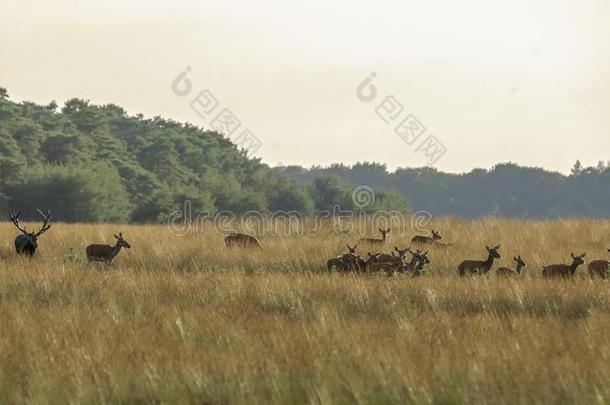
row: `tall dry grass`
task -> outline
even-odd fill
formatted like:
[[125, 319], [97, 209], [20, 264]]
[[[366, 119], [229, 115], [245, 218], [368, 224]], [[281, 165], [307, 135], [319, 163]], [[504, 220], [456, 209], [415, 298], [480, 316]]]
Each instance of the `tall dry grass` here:
[[[9, 224], [0, 224], [0, 402], [62, 403], [77, 402], [317, 403], [610, 403], [610, 282], [588, 279], [582, 266], [575, 281], [546, 281], [539, 278], [542, 264], [568, 262], [570, 252], [587, 252], [587, 259], [606, 257], [610, 239], [609, 221], [575, 221], [533, 222], [493, 219], [468, 222], [443, 218], [434, 223], [455, 246], [430, 251], [431, 269], [421, 278], [370, 276], [357, 277], [325, 273], [325, 259], [341, 252], [360, 235], [335, 236], [327, 226], [315, 237], [284, 237], [269, 235], [260, 238], [265, 250], [226, 250], [220, 237], [209, 228], [177, 237], [162, 226], [56, 225], [41, 238], [39, 251], [33, 259], [16, 257], [11, 244], [16, 232]], [[463, 258], [485, 258], [485, 245], [502, 243], [502, 260], [494, 264], [513, 266], [511, 256], [520, 254], [528, 264], [522, 277], [512, 280], [485, 277], [463, 280], [456, 276], [456, 266]], [[112, 242], [112, 233], [121, 231], [134, 248], [121, 252], [113, 265], [89, 264], [84, 261], [84, 247], [89, 243]], [[384, 250], [408, 245], [407, 239], [391, 236]]]

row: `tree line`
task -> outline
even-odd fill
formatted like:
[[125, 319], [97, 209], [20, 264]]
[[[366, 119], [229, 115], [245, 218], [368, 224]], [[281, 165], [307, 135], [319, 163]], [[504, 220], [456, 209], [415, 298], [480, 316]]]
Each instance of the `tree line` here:
[[[216, 132], [158, 117], [145, 118], [141, 115], [130, 115], [122, 108], [113, 104], [97, 105], [81, 99], [69, 99], [61, 108], [54, 102], [44, 105], [27, 102], [16, 103], [10, 100], [6, 89], [0, 88], [0, 211], [23, 210], [22, 220], [37, 219], [36, 208], [52, 211], [54, 220], [70, 222], [126, 222], [149, 223], [163, 221], [170, 214], [183, 209], [185, 201], [189, 200], [193, 213], [206, 212], [211, 215], [223, 211], [230, 211], [236, 215], [251, 211], [266, 213], [296, 210], [306, 217], [332, 208], [337, 203], [345, 210], [356, 209], [351, 198], [352, 185], [336, 176], [319, 176], [306, 183], [298, 182], [285, 176], [254, 158], [250, 158], [227, 138]], [[405, 199], [397, 191], [380, 190], [374, 203], [361, 209], [372, 211], [383, 208], [407, 212], [409, 207]]]
[[446, 173], [430, 167], [414, 168], [402, 168], [389, 172], [384, 164], [363, 162], [350, 166], [338, 164], [327, 167], [314, 167], [307, 169], [295, 166], [275, 168], [277, 172], [302, 184], [307, 184], [322, 176], [331, 176], [354, 185], [367, 185], [375, 189], [384, 188], [399, 191], [403, 197], [407, 198], [413, 210], [426, 210], [436, 216], [449, 216], [454, 215], [467, 218], [486, 216], [545, 219], [589, 217], [596, 218], [610, 218], [610, 168], [608, 163], [600, 162], [595, 166], [585, 167], [577, 160], [569, 175], [533, 167], [524, 167], [511, 163], [498, 164], [489, 170], [477, 169], [461, 174]]
[[[390, 172], [384, 164], [370, 162], [307, 168], [292, 166], [271, 168], [255, 158], [250, 158], [226, 137], [216, 132], [158, 117], [145, 118], [141, 115], [130, 115], [122, 108], [113, 104], [97, 105], [81, 99], [70, 99], [60, 108], [54, 101], [46, 105], [11, 101], [5, 89], [0, 88], [0, 210], [23, 209], [23, 219], [36, 219], [36, 208], [53, 211], [54, 220], [72, 222], [131, 222], [146, 223], [164, 221], [168, 214], [182, 210], [187, 199], [194, 213], [229, 211], [236, 215], [251, 211], [266, 213], [295, 210], [306, 216], [332, 210], [337, 204], [342, 210], [365, 211], [391, 210], [405, 213], [415, 210], [425, 210], [437, 216], [454, 215], [469, 218], [488, 215], [525, 218], [610, 217], [610, 167], [603, 161], [592, 167], [585, 167], [577, 161], [569, 175], [533, 167], [524, 167], [511, 163], [499, 164], [490, 169], [476, 169], [462, 174], [446, 173], [430, 167], [402, 168]], [[352, 192], [360, 184], [375, 190], [375, 199], [365, 206], [355, 204]]]

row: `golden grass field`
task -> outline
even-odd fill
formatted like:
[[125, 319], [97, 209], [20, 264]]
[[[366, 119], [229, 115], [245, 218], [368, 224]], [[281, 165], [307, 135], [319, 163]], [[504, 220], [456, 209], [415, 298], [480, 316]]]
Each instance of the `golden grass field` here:
[[[0, 401], [40, 403], [156, 402], [205, 403], [509, 403], [610, 403], [610, 282], [586, 278], [586, 266], [580, 267], [574, 280], [544, 280], [539, 276], [542, 264], [567, 263], [571, 253], [587, 252], [586, 260], [607, 258], [610, 245], [610, 221], [577, 220], [545, 222], [492, 219], [473, 221], [438, 219], [430, 226], [443, 231], [446, 241], [457, 242], [449, 248], [430, 251], [431, 269], [418, 279], [403, 276], [327, 274], [325, 260], [342, 252], [360, 235], [333, 235], [330, 225], [316, 237], [282, 237], [270, 235], [260, 237], [264, 250], [228, 250], [212, 228], [175, 237], [163, 226], [75, 225], [56, 224], [41, 238], [35, 258], [15, 257], [12, 242], [18, 231], [8, 223], [0, 224]], [[520, 254], [528, 265], [518, 279], [501, 279], [492, 275], [460, 280], [455, 268], [462, 259], [485, 259], [485, 245], [501, 244], [502, 259], [494, 264], [513, 267], [512, 256]], [[111, 266], [85, 263], [83, 250], [88, 243], [113, 243], [112, 233], [122, 231], [133, 249], [121, 252]], [[408, 246], [408, 238], [391, 235], [384, 250]]]

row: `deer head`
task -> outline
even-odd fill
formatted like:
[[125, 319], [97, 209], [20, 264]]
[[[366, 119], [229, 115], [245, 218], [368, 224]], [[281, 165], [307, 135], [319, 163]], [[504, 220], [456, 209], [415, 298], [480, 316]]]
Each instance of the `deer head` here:
[[[401, 259], [404, 258], [407, 252], [410, 252], [410, 248], [408, 247], [405, 249], [399, 249], [399, 248], [395, 246], [394, 249], [394, 251], [396, 251], [398, 255]], [[392, 252], [392, 255], [394, 255], [394, 252]]]
[[424, 266], [425, 264], [429, 264], [430, 262], [429, 258], [427, 257], [428, 253], [428, 251], [424, 252], [426, 253], [421, 253], [419, 250], [416, 254], [416, 258], [417, 256], [419, 260], [423, 262]]
[[586, 254], [587, 253], [580, 254], [582, 255], [575, 256], [574, 253], [571, 253], [571, 256], [573, 260], [572, 264], [573, 266], [577, 266], [581, 265], [585, 263], [584, 258]]
[[432, 232], [432, 236], [433, 240], [438, 240], [442, 239], [442, 237], [439, 232], [438, 232], [434, 230], [430, 231]]
[[520, 255], [517, 257], [513, 257], [513, 259], [516, 263], [518, 268], [521, 268], [526, 266], [526, 264], [523, 260]]
[[114, 236], [117, 241], [116, 247], [123, 247], [129, 249], [131, 248], [130, 244], [123, 238], [123, 234], [121, 233], [120, 232], [118, 236], [115, 234]]
[[499, 250], [501, 245], [497, 245], [496, 247], [492, 248], [491, 248], [488, 246], [486, 246], [486, 248], [488, 252], [490, 257], [497, 259], [500, 259], [501, 257], [499, 252], [497, 251]]
[[390, 232], [390, 228], [386, 229], [388, 230], [381, 229], [383, 228], [378, 228], [379, 231], [382, 235], [382, 239], [385, 239], [387, 234]]
[[369, 265], [376, 262], [378, 257], [380, 254], [381, 253], [377, 253], [373, 254], [369, 252], [368, 253], [368, 257], [366, 261], [366, 265]]
[[349, 253], [350, 254], [356, 255], [354, 254], [356, 254], [357, 244], [352, 247], [351, 247], [348, 245], [350, 244], [346, 245], [348, 249]]

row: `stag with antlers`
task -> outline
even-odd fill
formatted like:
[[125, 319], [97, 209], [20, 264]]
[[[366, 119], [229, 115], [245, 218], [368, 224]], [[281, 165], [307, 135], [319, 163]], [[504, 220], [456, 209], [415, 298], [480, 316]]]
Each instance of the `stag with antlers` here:
[[37, 211], [41, 216], [43, 220], [43, 226], [36, 232], [29, 232], [19, 224], [19, 217], [22, 211], [20, 211], [15, 215], [9, 210], [9, 218], [12, 222], [22, 233], [16, 237], [14, 242], [16, 251], [19, 255], [23, 253], [32, 256], [38, 247], [37, 242], [38, 237], [50, 229], [51, 226], [50, 221], [50, 210], [45, 214], [37, 208]]

